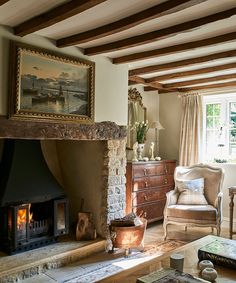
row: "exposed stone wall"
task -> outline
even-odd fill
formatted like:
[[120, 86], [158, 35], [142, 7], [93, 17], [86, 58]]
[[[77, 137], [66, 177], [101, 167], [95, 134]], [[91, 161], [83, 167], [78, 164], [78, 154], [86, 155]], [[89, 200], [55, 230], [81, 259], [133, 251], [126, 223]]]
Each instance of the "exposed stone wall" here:
[[114, 219], [123, 217], [125, 215], [126, 197], [126, 179], [125, 175], [126, 171], [126, 139], [120, 140], [108, 140], [106, 143], [106, 148], [104, 152], [104, 159], [103, 180], [102, 211], [101, 220], [102, 226], [103, 236], [107, 236], [107, 228], [110, 221]]

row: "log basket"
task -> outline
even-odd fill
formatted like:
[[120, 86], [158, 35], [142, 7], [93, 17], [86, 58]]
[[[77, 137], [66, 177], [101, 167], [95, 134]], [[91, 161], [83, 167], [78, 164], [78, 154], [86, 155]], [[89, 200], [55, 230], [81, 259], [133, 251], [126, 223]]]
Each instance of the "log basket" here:
[[129, 253], [131, 248], [135, 248], [140, 250], [143, 251], [144, 247], [144, 237], [147, 224], [147, 220], [145, 218], [141, 218], [142, 224], [141, 224], [137, 226], [116, 226], [116, 224], [111, 224], [109, 227], [112, 245], [112, 249], [111, 252], [114, 252], [114, 248], [126, 249], [125, 250], [125, 256], [128, 256]]

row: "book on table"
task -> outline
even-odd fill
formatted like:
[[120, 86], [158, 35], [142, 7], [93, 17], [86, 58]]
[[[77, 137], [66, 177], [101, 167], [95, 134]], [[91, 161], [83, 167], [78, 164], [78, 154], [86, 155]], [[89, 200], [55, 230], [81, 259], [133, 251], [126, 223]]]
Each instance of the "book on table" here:
[[206, 281], [200, 278], [195, 277], [187, 273], [181, 272], [171, 268], [164, 268], [157, 271], [156, 271], [144, 276], [137, 279], [136, 283], [197, 283], [208, 282], [210, 281]]
[[218, 238], [214, 240], [210, 243], [204, 246], [198, 250], [198, 257], [200, 261], [206, 259], [212, 261], [215, 265], [220, 265], [231, 268], [236, 269], [236, 241], [217, 237]]

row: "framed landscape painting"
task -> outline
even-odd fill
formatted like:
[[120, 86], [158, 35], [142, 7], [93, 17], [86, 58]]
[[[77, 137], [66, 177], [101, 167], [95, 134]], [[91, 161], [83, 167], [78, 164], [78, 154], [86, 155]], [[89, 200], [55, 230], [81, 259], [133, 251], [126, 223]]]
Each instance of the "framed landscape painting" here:
[[45, 119], [69, 121], [94, 122], [94, 80], [95, 64], [89, 61], [63, 55], [59, 55], [52, 52], [12, 42], [11, 45], [11, 52], [10, 73], [12, 77], [10, 80], [10, 118], [41, 119]]

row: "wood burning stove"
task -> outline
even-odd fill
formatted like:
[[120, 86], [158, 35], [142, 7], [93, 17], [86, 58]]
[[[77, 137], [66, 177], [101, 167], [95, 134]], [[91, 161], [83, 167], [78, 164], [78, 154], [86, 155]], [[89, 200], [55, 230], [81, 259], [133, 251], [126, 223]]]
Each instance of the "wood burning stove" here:
[[48, 168], [41, 151], [40, 141], [24, 140], [5, 140], [3, 152], [0, 165], [0, 249], [8, 253], [12, 254], [43, 246], [55, 242], [60, 235], [68, 234], [69, 230], [69, 221], [68, 202], [62, 189]]
[[56, 199], [44, 202], [18, 205], [12, 205], [0, 208], [0, 237], [1, 249], [9, 254], [12, 254], [36, 248], [55, 242], [60, 235], [67, 234], [69, 229], [68, 224], [69, 223], [68, 216], [68, 203], [67, 199], [64, 198], [60, 199]]

